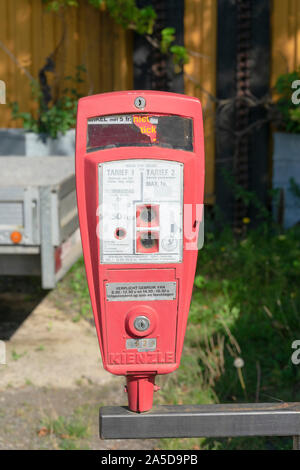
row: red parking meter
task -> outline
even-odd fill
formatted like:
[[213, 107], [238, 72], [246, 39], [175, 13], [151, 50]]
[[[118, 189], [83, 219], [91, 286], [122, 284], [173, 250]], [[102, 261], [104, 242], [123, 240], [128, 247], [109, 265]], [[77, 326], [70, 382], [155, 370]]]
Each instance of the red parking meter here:
[[179, 366], [192, 291], [197, 257], [197, 237], [203, 214], [204, 174], [204, 143], [201, 105], [198, 99], [172, 93], [149, 91], [129, 91], [100, 94], [79, 99], [76, 135], [76, 177], [78, 209], [83, 250], [90, 295], [104, 368], [111, 373], [126, 376], [129, 407], [132, 411], [142, 412], [151, 409], [156, 375], [170, 373]]

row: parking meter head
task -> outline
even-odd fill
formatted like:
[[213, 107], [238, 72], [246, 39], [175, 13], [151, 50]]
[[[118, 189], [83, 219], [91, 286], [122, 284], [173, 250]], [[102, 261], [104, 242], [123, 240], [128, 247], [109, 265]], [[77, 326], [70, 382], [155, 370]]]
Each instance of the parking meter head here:
[[76, 136], [76, 184], [79, 219], [88, 284], [104, 368], [114, 374], [126, 376], [129, 407], [134, 411], [142, 412], [151, 408], [156, 375], [170, 373], [179, 366], [197, 261], [197, 238], [203, 215], [204, 173], [204, 147], [201, 105], [198, 99], [172, 93], [148, 91], [130, 91], [101, 94], [80, 99], [78, 105]]

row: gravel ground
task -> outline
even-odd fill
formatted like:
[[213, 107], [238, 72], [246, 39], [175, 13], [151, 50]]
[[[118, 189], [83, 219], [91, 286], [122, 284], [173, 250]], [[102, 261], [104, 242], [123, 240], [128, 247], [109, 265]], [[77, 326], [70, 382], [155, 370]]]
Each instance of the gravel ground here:
[[[44, 387], [40, 388], [29, 385], [21, 388], [10, 388], [0, 395], [0, 450], [7, 449], [48, 449], [52, 450], [61, 449], [90, 449], [95, 450], [154, 449], [156, 443], [152, 440], [103, 440], [99, 439], [98, 420], [99, 406], [124, 403], [124, 398], [119, 384], [110, 384], [99, 388], [92, 385], [79, 387], [75, 390], [50, 388]], [[63, 417], [66, 424], [61, 425], [57, 431], [56, 427]]]
[[55, 290], [50, 293], [40, 290], [38, 279], [26, 279], [8, 278], [0, 282], [0, 338], [6, 342], [6, 365], [0, 365], [0, 449], [154, 449], [158, 443], [152, 440], [109, 440], [103, 441], [99, 439], [98, 422], [99, 407], [105, 405], [125, 405], [127, 398], [123, 390], [124, 379], [108, 374], [102, 367], [99, 349], [94, 326], [84, 318], [76, 322], [72, 320], [71, 304], [58, 298]]

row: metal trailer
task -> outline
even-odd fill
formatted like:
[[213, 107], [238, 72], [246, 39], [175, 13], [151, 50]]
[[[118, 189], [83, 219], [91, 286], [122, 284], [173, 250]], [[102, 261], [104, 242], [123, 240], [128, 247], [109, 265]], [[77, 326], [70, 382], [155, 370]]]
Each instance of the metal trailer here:
[[[41, 275], [42, 288], [49, 289], [55, 287], [56, 283], [68, 270], [81, 254], [81, 243], [78, 225], [77, 209], [75, 187], [75, 171], [74, 158], [70, 156], [30, 157], [9, 157], [0, 157], [0, 275]], [[22, 238], [19, 243], [13, 243], [10, 236], [14, 232], [19, 232]]]

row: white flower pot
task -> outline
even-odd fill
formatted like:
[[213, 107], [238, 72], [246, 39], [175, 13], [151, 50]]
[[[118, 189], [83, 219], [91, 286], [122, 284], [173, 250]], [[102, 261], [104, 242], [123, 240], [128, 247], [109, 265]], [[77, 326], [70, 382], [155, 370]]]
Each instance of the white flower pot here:
[[57, 139], [49, 139], [49, 143], [50, 151], [49, 155], [62, 155], [66, 156], [71, 155], [73, 156], [75, 153], [75, 129], [68, 130], [64, 135], [60, 134]]
[[49, 141], [48, 137], [46, 140], [42, 140], [42, 137], [32, 132], [27, 132], [23, 135], [25, 135], [25, 156], [33, 157], [49, 156], [50, 154], [50, 150]]
[[53, 155], [58, 156], [58, 155], [65, 156], [74, 156], [75, 150], [75, 129], [68, 130], [65, 135], [59, 134], [57, 139], [48, 138], [44, 139], [40, 136], [32, 132], [26, 132], [22, 129], [0, 129], [0, 156], [4, 155], [37, 156], [49, 156]]

